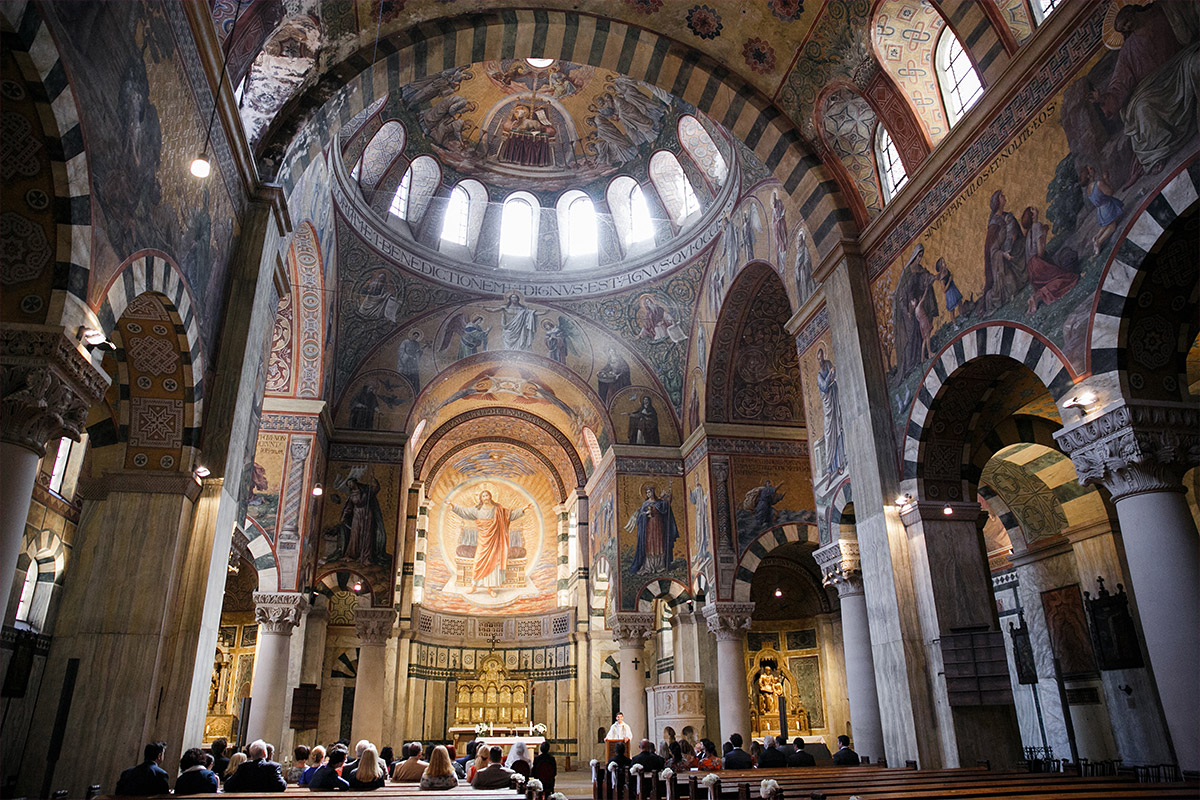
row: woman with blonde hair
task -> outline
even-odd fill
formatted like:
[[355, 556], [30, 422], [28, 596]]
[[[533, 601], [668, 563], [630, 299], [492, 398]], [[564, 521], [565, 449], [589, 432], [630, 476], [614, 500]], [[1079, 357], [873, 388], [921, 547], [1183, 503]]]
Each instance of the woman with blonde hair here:
[[421, 778], [419, 786], [423, 790], [449, 790], [457, 787], [458, 781], [447, 748], [443, 745], [439, 745], [434, 748], [430, 757], [429, 764]]
[[307, 786], [311, 780], [312, 776], [320, 766], [324, 763], [326, 752], [325, 747], [318, 745], [311, 749], [306, 767], [299, 780], [298, 785], [303, 786]]
[[227, 781], [237, 770], [240, 766], [248, 760], [247, 754], [241, 752], [236, 752], [230, 759], [222, 780]]
[[368, 746], [364, 749], [356, 766], [346, 777], [350, 791], [371, 791], [383, 787], [386, 781], [386, 767], [382, 766], [375, 744], [368, 744]]
[[489, 764], [489, 748], [481, 744], [477, 750], [477, 757], [474, 763], [469, 766], [466, 776], [466, 780], [469, 784], [473, 779], [477, 772], [481, 771], [487, 768]]

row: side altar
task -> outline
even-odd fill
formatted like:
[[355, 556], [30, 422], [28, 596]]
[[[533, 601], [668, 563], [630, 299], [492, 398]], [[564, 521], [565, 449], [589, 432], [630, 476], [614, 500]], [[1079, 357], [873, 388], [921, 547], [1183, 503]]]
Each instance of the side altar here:
[[[545, 739], [531, 720], [531, 702], [532, 694], [530, 681], [508, 674], [500, 654], [490, 654], [481, 659], [478, 671], [474, 677], [459, 681], [455, 689], [455, 705], [452, 724], [446, 734], [454, 743], [459, 753], [465, 753], [465, 743], [474, 738], [481, 738], [488, 742], [506, 748], [517, 741], [525, 741], [534, 751]], [[475, 733], [479, 726], [488, 726], [482, 733]], [[536, 726], [543, 731], [545, 726]]]

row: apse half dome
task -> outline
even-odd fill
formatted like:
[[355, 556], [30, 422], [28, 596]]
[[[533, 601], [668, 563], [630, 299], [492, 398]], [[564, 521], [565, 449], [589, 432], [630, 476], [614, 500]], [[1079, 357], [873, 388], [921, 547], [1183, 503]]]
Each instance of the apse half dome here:
[[724, 129], [688, 104], [657, 87], [596, 67], [549, 59], [485, 61], [423, 77], [378, 102], [341, 137], [340, 177], [402, 245], [429, 249], [465, 265], [495, 269], [551, 272], [614, 269], [678, 244], [719, 213], [739, 175], [735, 143]]

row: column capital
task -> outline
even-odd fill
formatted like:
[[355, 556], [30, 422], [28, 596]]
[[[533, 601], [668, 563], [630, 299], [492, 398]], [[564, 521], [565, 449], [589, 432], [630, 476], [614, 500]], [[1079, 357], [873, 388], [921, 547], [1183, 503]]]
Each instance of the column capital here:
[[0, 332], [0, 388], [3, 393], [1, 440], [27, 448], [43, 457], [47, 441], [64, 436], [77, 440], [85, 426], [89, 408], [103, 397], [109, 385], [109, 378], [92, 364], [73, 339], [69, 338], [61, 327], [43, 326], [5, 326]]
[[357, 634], [362, 645], [383, 645], [391, 635], [396, 618], [396, 612], [393, 607], [381, 608], [362, 605], [356, 611], [355, 622]]
[[1127, 403], [1089, 420], [1083, 420], [1054, 434], [1055, 440], [1073, 460], [1080, 484], [1100, 484], [1109, 490], [1114, 501], [1139, 493], [1183, 490], [1180, 477], [1186, 470], [1200, 462], [1200, 409], [1180, 404]]
[[751, 616], [756, 604], [749, 602], [715, 602], [707, 603], [703, 608], [703, 612], [709, 631], [715, 635], [718, 640], [739, 640], [750, 627], [751, 623]]
[[253, 592], [253, 599], [255, 606], [255, 619], [264, 632], [290, 635], [293, 629], [298, 626], [308, 606], [307, 595], [300, 593], [273, 593]]
[[608, 625], [612, 631], [614, 641], [618, 642], [621, 648], [634, 647], [642, 647], [646, 639], [653, 635], [655, 628], [655, 619], [653, 613], [631, 612], [618, 612], [607, 620]]
[[821, 570], [823, 586], [836, 588], [840, 598], [864, 593], [858, 541], [851, 539], [836, 539], [831, 543], [814, 551], [813, 556]]

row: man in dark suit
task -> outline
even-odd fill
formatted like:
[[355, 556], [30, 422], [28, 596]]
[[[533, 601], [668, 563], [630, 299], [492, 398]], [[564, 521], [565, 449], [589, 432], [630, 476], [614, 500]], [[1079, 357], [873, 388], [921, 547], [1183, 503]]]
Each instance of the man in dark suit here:
[[813, 755], [805, 751], [805, 741], [800, 737], [796, 737], [793, 743], [794, 749], [793, 754], [788, 757], [787, 764], [788, 767], [810, 767], [815, 766], [815, 759]]
[[215, 773], [205, 767], [203, 751], [198, 748], [193, 748], [186, 751], [183, 755], [180, 762], [181, 773], [176, 782], [175, 793], [178, 796], [218, 792], [219, 781]]
[[160, 767], [167, 745], [162, 741], [145, 744], [143, 763], [123, 771], [118, 781], [114, 794], [119, 795], [139, 795], [143, 796], [163, 794], [168, 794], [170, 790], [168, 773]]
[[787, 757], [778, 749], [775, 737], [768, 735], [764, 737], [764, 749], [759, 756], [758, 763], [758, 768], [779, 768], [787, 766]]
[[344, 791], [349, 789], [349, 783], [338, 774], [338, 768], [344, 765], [348, 751], [340, 745], [335, 745], [329, 750], [327, 763], [319, 767], [312, 776], [309, 783], [310, 791]]
[[643, 739], [640, 744], [640, 754], [631, 759], [632, 764], [641, 764], [645, 772], [661, 772], [665, 767], [665, 759], [661, 756], [656, 754], [654, 745], [649, 739]]
[[214, 773], [222, 780], [229, 763], [229, 758], [226, 754], [227, 742], [226, 738], [218, 738], [212, 742], [210, 749], [214, 762], [211, 768]]
[[470, 784], [477, 790], [485, 790], [506, 789], [510, 788], [513, 771], [507, 768], [502, 764], [503, 752], [499, 746], [492, 746], [489, 751], [489, 766], [477, 772]]
[[850, 748], [850, 740], [848, 736], [844, 735], [838, 735], [839, 750], [833, 756], [833, 763], [837, 766], [856, 766], [861, 763], [858, 754]]
[[254, 792], [284, 792], [287, 787], [281, 772], [280, 764], [267, 759], [267, 745], [262, 739], [252, 742], [248, 749], [249, 760], [242, 764], [233, 775], [225, 783], [225, 793]]
[[730, 736], [729, 741], [733, 749], [724, 757], [723, 769], [751, 769], [755, 767], [750, 756], [746, 751], [742, 749], [743, 739], [740, 733], [735, 732]]

